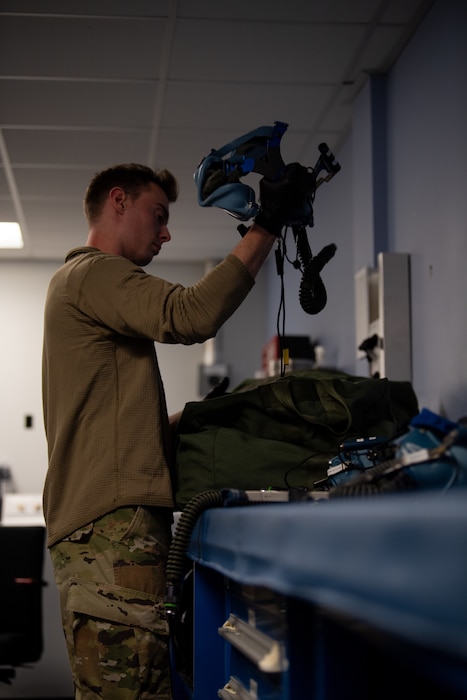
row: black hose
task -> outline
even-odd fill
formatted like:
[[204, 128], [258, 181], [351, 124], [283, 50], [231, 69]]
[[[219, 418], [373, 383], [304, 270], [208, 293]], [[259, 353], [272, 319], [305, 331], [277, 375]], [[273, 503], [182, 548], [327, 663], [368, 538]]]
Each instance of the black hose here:
[[166, 592], [164, 603], [168, 615], [176, 615], [180, 600], [181, 588], [181, 581], [188, 567], [186, 554], [192, 533], [198, 519], [205, 510], [214, 507], [220, 507], [223, 503], [223, 493], [219, 489], [200, 493], [191, 499], [182, 511], [174, 533], [168, 554], [166, 572]]

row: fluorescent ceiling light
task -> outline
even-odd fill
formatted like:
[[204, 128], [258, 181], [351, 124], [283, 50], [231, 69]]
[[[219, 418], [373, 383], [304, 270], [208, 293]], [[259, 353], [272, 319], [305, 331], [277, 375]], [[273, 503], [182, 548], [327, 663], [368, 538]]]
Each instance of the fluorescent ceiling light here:
[[0, 248], [17, 249], [23, 248], [24, 244], [20, 227], [18, 223], [14, 222], [0, 222]]

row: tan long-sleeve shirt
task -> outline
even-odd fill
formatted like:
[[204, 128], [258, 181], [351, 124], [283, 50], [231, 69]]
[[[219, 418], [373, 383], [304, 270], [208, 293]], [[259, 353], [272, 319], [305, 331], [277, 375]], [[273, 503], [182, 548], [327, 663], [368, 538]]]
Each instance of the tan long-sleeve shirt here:
[[166, 403], [154, 342], [192, 344], [212, 337], [248, 294], [255, 282], [246, 268], [235, 256], [230, 255], [193, 286], [185, 287], [148, 274], [125, 258], [104, 253], [95, 248], [83, 247], [71, 251], [50, 282], [45, 309], [43, 361], [43, 406], [49, 456], [49, 463], [44, 492], [44, 511], [47, 525], [49, 546], [100, 516], [116, 508], [128, 505], [172, 507], [170, 440]]

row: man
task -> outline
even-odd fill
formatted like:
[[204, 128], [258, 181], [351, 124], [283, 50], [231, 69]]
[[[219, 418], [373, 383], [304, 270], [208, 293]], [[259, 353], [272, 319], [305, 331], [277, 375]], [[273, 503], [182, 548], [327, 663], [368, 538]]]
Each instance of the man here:
[[118, 165], [95, 175], [86, 192], [84, 206], [89, 225], [86, 246], [72, 250], [50, 282], [45, 309], [43, 361], [43, 405], [50, 463], [44, 490], [44, 506], [51, 556], [61, 604], [62, 617], [77, 699], [105, 698], [116, 700], [171, 698], [168, 646], [168, 628], [164, 610], [165, 567], [173, 508], [171, 484], [171, 428], [153, 341], [189, 344], [212, 338], [247, 295], [280, 230], [301, 200], [306, 169], [294, 164], [278, 183], [262, 182], [261, 208], [256, 220], [230, 254], [195, 285], [187, 288], [144, 273], [143, 269], [171, 238], [168, 228], [169, 205], [177, 199], [178, 185], [168, 170], [154, 171], [142, 165]]

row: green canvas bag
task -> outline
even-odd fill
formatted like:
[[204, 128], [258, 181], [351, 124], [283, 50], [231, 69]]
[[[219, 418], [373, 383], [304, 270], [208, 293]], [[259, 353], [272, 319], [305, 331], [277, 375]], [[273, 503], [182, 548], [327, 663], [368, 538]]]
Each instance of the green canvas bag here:
[[220, 397], [186, 404], [180, 421], [176, 443], [175, 474], [174, 488], [177, 507], [182, 509], [191, 498], [204, 491], [226, 488], [239, 489], [286, 489], [303, 487], [311, 491], [315, 482], [326, 477], [329, 460], [336, 455], [343, 440], [353, 437], [381, 436], [391, 438], [405, 430], [411, 418], [419, 412], [418, 405], [411, 383], [360, 377], [332, 370], [317, 369], [291, 373], [280, 378], [261, 380], [247, 380], [232, 392]]

